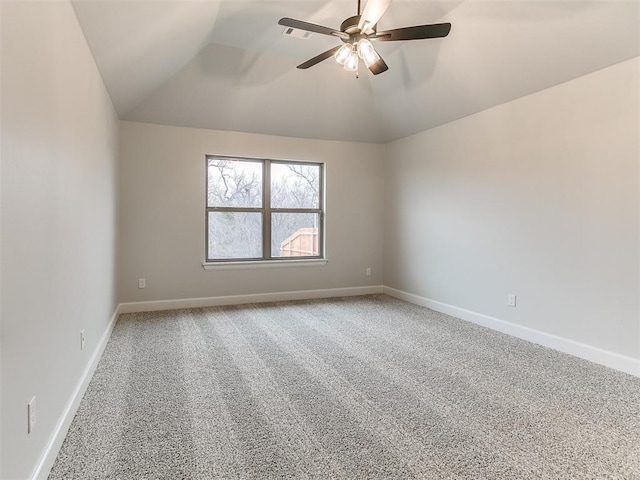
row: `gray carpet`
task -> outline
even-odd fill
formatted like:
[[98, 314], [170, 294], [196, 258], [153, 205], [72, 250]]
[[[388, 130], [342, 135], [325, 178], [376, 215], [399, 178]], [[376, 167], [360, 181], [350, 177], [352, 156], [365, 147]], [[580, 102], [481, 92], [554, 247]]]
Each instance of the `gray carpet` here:
[[51, 472], [50, 479], [369, 478], [478, 479], [640, 479], [640, 379], [381, 295], [351, 298], [131, 314], [121, 316]]

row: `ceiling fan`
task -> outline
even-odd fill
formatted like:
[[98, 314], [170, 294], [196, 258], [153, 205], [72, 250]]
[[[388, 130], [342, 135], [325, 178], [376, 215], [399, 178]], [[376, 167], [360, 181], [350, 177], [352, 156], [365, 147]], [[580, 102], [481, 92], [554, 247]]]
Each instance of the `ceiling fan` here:
[[337, 37], [344, 43], [318, 55], [297, 66], [298, 69], [307, 69], [319, 63], [332, 56], [347, 70], [357, 72], [360, 57], [368, 68], [375, 76], [389, 69], [370, 41], [397, 41], [412, 40], [447, 37], [451, 28], [451, 23], [443, 23], [413, 26], [382, 31], [377, 31], [377, 24], [392, 0], [368, 0], [364, 10], [360, 15], [360, 0], [357, 0], [357, 15], [348, 18], [342, 22], [339, 30], [307, 22], [284, 17], [279, 20], [279, 24], [290, 28]]

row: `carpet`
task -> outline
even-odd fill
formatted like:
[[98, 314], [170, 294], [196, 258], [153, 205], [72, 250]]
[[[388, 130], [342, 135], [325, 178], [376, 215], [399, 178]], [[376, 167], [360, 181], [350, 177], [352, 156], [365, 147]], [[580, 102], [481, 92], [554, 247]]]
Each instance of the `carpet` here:
[[277, 478], [564, 479], [640, 479], [640, 379], [423, 308], [382, 295], [347, 298], [203, 308], [121, 315], [52, 469], [49, 479], [268, 479]]

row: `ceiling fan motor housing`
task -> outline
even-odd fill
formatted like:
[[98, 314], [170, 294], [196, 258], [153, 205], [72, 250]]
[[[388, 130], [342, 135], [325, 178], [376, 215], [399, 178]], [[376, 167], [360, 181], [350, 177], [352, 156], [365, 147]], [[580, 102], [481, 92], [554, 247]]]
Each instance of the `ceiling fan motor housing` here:
[[341, 23], [340, 29], [341, 31], [350, 34], [358, 32], [358, 26], [361, 16], [357, 15], [348, 18]]
[[[342, 22], [339, 30], [350, 35], [354, 35], [360, 33], [359, 27], [358, 27], [361, 19], [361, 15], [357, 15], [348, 18]], [[368, 29], [372, 33], [376, 33], [376, 25]], [[347, 40], [342, 40], [347, 42], [352, 39]]]

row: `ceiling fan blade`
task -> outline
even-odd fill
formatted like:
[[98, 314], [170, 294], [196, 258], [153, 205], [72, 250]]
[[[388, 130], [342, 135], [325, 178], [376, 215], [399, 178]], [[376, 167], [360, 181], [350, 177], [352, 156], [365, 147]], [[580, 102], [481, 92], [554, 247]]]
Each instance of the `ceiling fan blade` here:
[[306, 69], [311, 67], [321, 62], [334, 55], [341, 45], [333, 48], [316, 56], [309, 60], [297, 66], [298, 69]]
[[343, 39], [348, 39], [349, 35], [343, 32], [337, 30], [303, 21], [293, 19], [285, 17], [279, 20], [278, 24], [288, 27], [320, 34], [334, 36]]
[[377, 32], [375, 35], [370, 35], [368, 39], [374, 39], [380, 41], [393, 41], [412, 40], [447, 37], [451, 29], [451, 23], [441, 23], [439, 24], [421, 25], [417, 26], [401, 28]]
[[368, 0], [360, 19], [358, 26], [361, 32], [365, 33], [371, 31], [373, 27], [377, 24], [382, 16], [390, 5], [391, 0]]
[[369, 67], [369, 70], [375, 75], [377, 75], [384, 72], [388, 70], [388, 66], [387, 65], [381, 57], [380, 59]]

